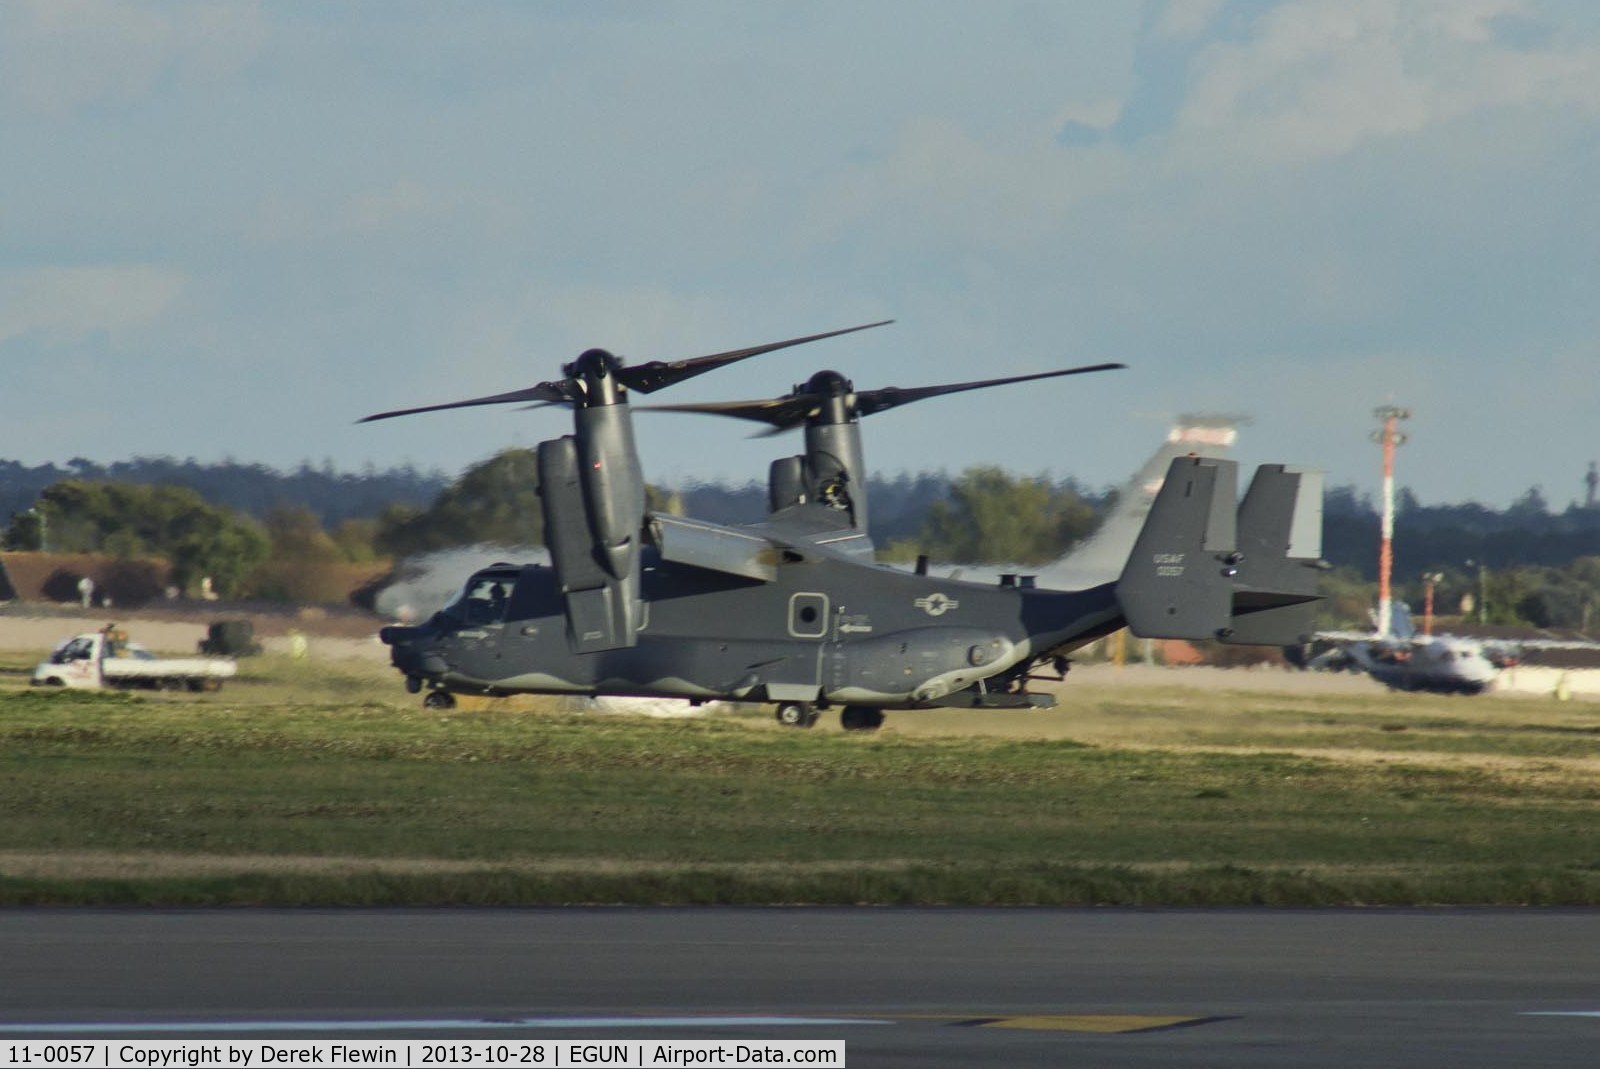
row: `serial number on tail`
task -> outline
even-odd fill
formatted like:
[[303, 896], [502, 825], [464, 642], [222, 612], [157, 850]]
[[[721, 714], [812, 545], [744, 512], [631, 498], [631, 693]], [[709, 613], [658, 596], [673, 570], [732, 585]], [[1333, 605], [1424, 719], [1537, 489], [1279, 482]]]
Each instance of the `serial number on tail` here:
[[1184, 561], [1187, 554], [1177, 553], [1157, 553], [1152, 555], [1152, 561], [1156, 568], [1156, 575], [1162, 577], [1175, 577], [1183, 575], [1185, 570]]

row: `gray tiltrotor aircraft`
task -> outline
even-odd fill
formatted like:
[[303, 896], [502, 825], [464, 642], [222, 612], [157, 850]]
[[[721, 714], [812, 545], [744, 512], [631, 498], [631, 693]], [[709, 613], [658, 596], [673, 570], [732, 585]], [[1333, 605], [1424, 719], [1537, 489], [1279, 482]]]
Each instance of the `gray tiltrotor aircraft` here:
[[862, 483], [855, 417], [922, 397], [1103, 367], [916, 390], [855, 392], [842, 378], [767, 404], [791, 406], [777, 428], [806, 420], [809, 452], [774, 474], [772, 512], [762, 523], [732, 528], [649, 511], [632, 430], [628, 391], [649, 393], [732, 361], [865, 328], [857, 327], [689, 360], [629, 365], [604, 350], [589, 350], [564, 369], [566, 377], [510, 393], [371, 416], [367, 419], [494, 403], [565, 403], [575, 408], [575, 433], [539, 444], [538, 467], [550, 564], [495, 565], [472, 574], [456, 599], [420, 627], [387, 626], [380, 634], [412, 691], [429, 690], [428, 704], [450, 705], [453, 693], [620, 695], [773, 703], [782, 723], [808, 727], [824, 708], [838, 706], [846, 729], [876, 729], [885, 709], [1049, 707], [1054, 698], [1027, 690], [1036, 667], [1064, 668], [1067, 653], [1127, 625], [1136, 635], [1274, 645], [1296, 643], [1309, 634], [1320, 558], [1320, 476], [1275, 464], [1259, 467], [1242, 502], [1235, 502], [1237, 466], [1230, 460], [1185, 456], [1173, 460], [1120, 576], [1080, 590], [1050, 590], [1011, 575], [987, 585], [879, 566], [865, 552], [864, 501], [840, 501], [836, 475]]

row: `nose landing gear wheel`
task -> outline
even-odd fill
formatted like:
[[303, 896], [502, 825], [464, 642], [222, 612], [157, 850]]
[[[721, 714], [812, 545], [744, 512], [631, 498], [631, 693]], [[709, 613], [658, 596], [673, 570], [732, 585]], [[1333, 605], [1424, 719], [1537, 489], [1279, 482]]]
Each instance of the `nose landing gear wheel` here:
[[853, 705], [844, 707], [841, 711], [841, 727], [847, 731], [874, 731], [881, 727], [885, 716], [881, 709]]
[[819, 714], [808, 703], [798, 702], [786, 702], [778, 704], [774, 717], [780, 725], [792, 728], [810, 728], [816, 723]]
[[430, 709], [450, 709], [455, 707], [456, 701], [452, 693], [444, 690], [433, 690], [428, 693], [423, 702], [424, 707]]

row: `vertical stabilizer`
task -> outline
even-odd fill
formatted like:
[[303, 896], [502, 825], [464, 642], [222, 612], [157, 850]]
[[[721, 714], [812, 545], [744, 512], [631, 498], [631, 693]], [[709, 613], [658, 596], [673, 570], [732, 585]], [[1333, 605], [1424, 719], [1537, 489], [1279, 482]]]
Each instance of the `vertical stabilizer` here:
[[1318, 580], [1324, 565], [1321, 559], [1323, 477], [1321, 472], [1272, 464], [1259, 466], [1238, 511], [1238, 549], [1240, 556], [1233, 603], [1233, 617], [1224, 640], [1233, 644], [1287, 645], [1307, 641], [1313, 631]]
[[1232, 461], [1184, 456], [1173, 460], [1117, 583], [1117, 596], [1130, 629], [1140, 637], [1211, 639], [1228, 627], [1232, 611], [1234, 560], [1236, 556], [1236, 497], [1237, 465]]

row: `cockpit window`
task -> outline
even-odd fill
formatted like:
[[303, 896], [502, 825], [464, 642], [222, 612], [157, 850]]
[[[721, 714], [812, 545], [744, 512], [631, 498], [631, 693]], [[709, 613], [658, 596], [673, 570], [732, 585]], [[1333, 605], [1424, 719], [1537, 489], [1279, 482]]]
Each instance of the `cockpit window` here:
[[472, 626], [504, 622], [506, 610], [515, 581], [515, 576], [510, 574], [481, 574], [473, 577], [459, 595], [443, 611], [464, 625]]

